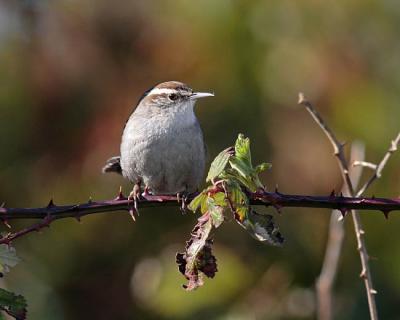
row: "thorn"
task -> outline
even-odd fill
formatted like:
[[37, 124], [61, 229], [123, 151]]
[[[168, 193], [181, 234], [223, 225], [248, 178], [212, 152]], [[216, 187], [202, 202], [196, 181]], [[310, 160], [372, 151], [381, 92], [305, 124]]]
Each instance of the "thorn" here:
[[362, 229], [359, 230], [360, 235], [364, 235], [365, 233], [366, 232]]
[[277, 213], [282, 214], [282, 210], [281, 212], [282, 206], [277, 204], [273, 204], [273, 207], [276, 209]]
[[340, 197], [344, 198], [343, 197], [343, 193], [341, 192], [340, 192]]
[[378, 292], [374, 289], [370, 289], [369, 291], [371, 294], [376, 295], [377, 293]]
[[92, 202], [92, 198], [90, 195], [88, 202], [88, 204], [92, 204], [93, 200]]
[[361, 273], [360, 274], [360, 278], [365, 279], [366, 279], [366, 269], [362, 269]]
[[390, 210], [384, 210], [382, 211], [384, 215], [386, 220], [390, 219], [389, 218], [389, 216]]
[[336, 197], [335, 196], [335, 190], [333, 189], [330, 194], [329, 196], [332, 198]]
[[345, 218], [347, 213], [347, 209], [345, 208], [340, 208], [339, 211], [341, 212], [343, 220]]
[[0, 207], [3, 208], [4, 208], [5, 204], [5, 202], [3, 202]]
[[54, 201], [53, 203], [53, 198], [51, 198], [47, 206], [47, 208], [50, 208], [55, 206]]
[[1, 238], [2, 243], [6, 244], [8, 247], [12, 241], [10, 240], [10, 236], [12, 235], [9, 231], [7, 234], [2, 237]]
[[301, 104], [305, 102], [305, 100], [304, 93], [300, 92], [299, 91], [298, 98], [298, 104]]
[[6, 219], [2, 219], [3, 224], [8, 228], [11, 229], [11, 226]]
[[278, 188], [278, 184], [276, 184], [275, 189], [275, 193], [279, 194]]
[[43, 225], [49, 228], [50, 228], [50, 224], [53, 220], [52, 216], [51, 218], [51, 215], [48, 214], [43, 220]]
[[125, 198], [122, 191], [122, 186], [120, 186], [118, 194], [115, 200], [124, 200]]
[[81, 216], [80, 215], [76, 215], [74, 218], [76, 219], [78, 223], [79, 223], [83, 222], [81, 220]]

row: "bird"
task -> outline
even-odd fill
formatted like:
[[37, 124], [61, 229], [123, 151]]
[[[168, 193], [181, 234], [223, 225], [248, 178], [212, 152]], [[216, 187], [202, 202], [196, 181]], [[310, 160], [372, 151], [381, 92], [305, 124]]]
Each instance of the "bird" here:
[[144, 194], [161, 195], [177, 195], [179, 202], [179, 195], [187, 195], [198, 190], [204, 176], [206, 160], [206, 146], [204, 141], [202, 129], [194, 111], [195, 102], [200, 98], [213, 97], [214, 93], [204, 92], [195, 92], [187, 85], [178, 81], [169, 81], [160, 83], [146, 91], [139, 100], [137, 106], [132, 113], [126, 123], [123, 131], [120, 148], [120, 155], [109, 158], [103, 168], [103, 173], [112, 172], [120, 174], [135, 185], [128, 199], [134, 199], [136, 211], [139, 198], [144, 185]]

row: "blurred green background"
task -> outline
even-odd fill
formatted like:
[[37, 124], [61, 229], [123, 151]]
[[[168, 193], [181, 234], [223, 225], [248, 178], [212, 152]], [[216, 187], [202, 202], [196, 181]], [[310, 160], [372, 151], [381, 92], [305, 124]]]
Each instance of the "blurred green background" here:
[[[196, 111], [203, 128], [211, 159], [222, 149], [232, 144], [240, 131], [251, 137], [254, 162], [270, 161], [274, 168], [262, 177], [271, 189], [278, 183], [282, 193], [325, 195], [341, 186], [340, 175], [329, 144], [305, 110], [297, 105], [297, 93], [302, 90], [314, 103], [341, 139], [346, 141], [361, 140], [366, 143], [366, 156], [369, 161], [379, 160], [400, 128], [400, 2], [393, 0], [302, 1], [176, 0], [172, 1], [40, 0], [0, 1], [0, 199], [10, 206], [43, 206], [52, 196], [58, 205], [114, 197], [122, 184], [126, 194], [131, 186], [118, 175], [101, 175], [100, 170], [106, 159], [118, 153], [123, 126], [141, 94], [154, 84], [168, 80], [180, 80], [199, 90], [215, 91], [216, 97], [199, 102]], [[178, 272], [174, 260], [174, 252], [182, 250], [197, 217], [192, 214], [182, 216], [176, 208], [143, 209], [137, 223], [132, 223], [128, 213], [120, 212], [85, 217], [80, 224], [72, 219], [55, 222], [49, 230], [20, 239], [14, 244], [23, 261], [1, 280], [1, 286], [25, 295], [29, 302], [29, 319], [315, 319], [314, 284], [323, 260], [330, 211], [315, 209], [287, 209], [276, 219], [287, 240], [283, 248], [267, 247], [255, 241], [231, 220], [215, 233], [215, 252], [219, 265], [217, 276], [196, 292], [186, 293], [181, 287], [185, 280]], [[400, 216], [395, 212], [387, 222], [381, 214], [371, 212], [362, 216], [370, 254], [378, 259], [371, 261], [381, 319], [400, 319], [400, 259], [399, 240]], [[368, 310], [351, 221], [346, 219], [347, 234], [335, 290], [336, 319], [368, 319]], [[382, 177], [367, 193], [387, 197], [398, 197], [400, 184], [399, 154], [391, 159]], [[30, 222], [14, 222], [13, 227], [20, 227]]]

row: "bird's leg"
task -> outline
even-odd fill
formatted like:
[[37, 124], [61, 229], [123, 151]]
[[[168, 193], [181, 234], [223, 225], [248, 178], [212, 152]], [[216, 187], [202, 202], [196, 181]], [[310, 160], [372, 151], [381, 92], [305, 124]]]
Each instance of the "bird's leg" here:
[[183, 215], [187, 213], [187, 202], [189, 194], [187, 191], [183, 191], [185, 192], [178, 192], [177, 195], [177, 199], [178, 203], [181, 203], [181, 205], [180, 209]]
[[138, 207], [138, 203], [140, 195], [140, 186], [141, 182], [139, 179], [135, 184], [128, 198], [128, 202], [129, 200], [133, 200], [134, 204], [134, 207], [129, 210], [129, 212], [131, 216], [134, 221], [136, 220], [135, 215], [135, 214], [139, 215]]

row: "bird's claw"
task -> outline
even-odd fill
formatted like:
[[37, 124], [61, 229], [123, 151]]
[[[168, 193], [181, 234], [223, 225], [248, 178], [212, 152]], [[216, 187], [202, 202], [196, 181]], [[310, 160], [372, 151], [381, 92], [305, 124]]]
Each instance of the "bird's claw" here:
[[187, 213], [188, 198], [189, 194], [186, 192], [180, 192], [182, 193], [177, 193], [177, 199], [178, 203], [181, 203], [181, 205], [180, 209], [183, 215]]
[[144, 197], [151, 195], [150, 190], [148, 186], [145, 186], [144, 191], [142, 195]]
[[129, 213], [134, 221], [136, 221], [136, 215], [139, 216], [138, 203], [140, 199], [140, 184], [136, 183], [133, 188], [133, 189], [129, 195], [128, 200], [133, 200], [133, 208], [132, 206], [129, 210]]

